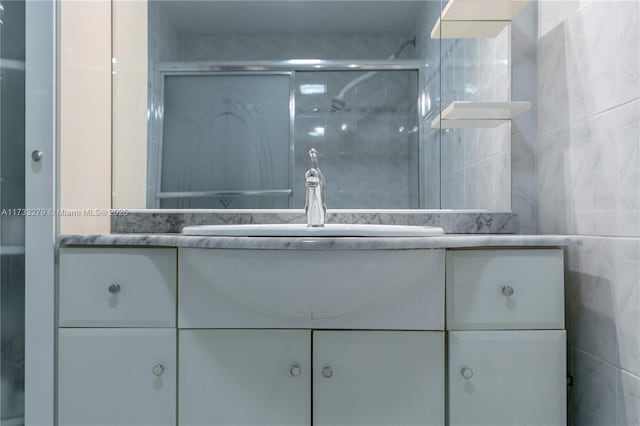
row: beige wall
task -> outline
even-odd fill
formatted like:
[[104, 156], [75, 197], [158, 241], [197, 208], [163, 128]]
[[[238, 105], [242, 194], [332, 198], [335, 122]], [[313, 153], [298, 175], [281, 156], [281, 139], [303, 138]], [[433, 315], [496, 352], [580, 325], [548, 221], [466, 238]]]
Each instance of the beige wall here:
[[113, 208], [146, 208], [147, 136], [147, 1], [113, 1], [113, 54], [115, 59], [113, 77], [113, 182]]
[[131, 208], [144, 208], [146, 203], [146, 138], [147, 70], [147, 1], [84, 0], [63, 0], [60, 4], [60, 56], [59, 61], [60, 89], [59, 203], [60, 208], [69, 215], [60, 215], [59, 227], [60, 233], [108, 233], [110, 229], [109, 215], [92, 215], [84, 209], [108, 210], [113, 206]]
[[61, 216], [59, 222], [59, 233], [109, 233], [110, 223], [109, 216], [93, 216], [85, 213], [83, 209], [110, 209], [111, 203], [111, 2], [106, 0], [80, 1], [64, 0], [59, 5], [60, 28], [59, 71], [59, 206], [66, 211], [79, 212], [77, 216]]

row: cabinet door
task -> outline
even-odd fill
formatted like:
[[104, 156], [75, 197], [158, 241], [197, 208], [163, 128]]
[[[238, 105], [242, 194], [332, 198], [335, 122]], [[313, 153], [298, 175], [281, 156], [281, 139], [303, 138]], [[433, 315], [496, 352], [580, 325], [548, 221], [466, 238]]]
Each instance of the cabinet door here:
[[403, 331], [320, 331], [313, 333], [313, 363], [314, 367], [313, 390], [313, 426], [384, 425], [443, 425], [445, 410], [444, 396], [445, 392], [444, 377], [444, 332]]
[[176, 336], [174, 330], [162, 329], [59, 329], [58, 389], [58, 422], [60, 426], [118, 425], [153, 426], [176, 425]]
[[564, 331], [471, 331], [467, 332], [450, 332], [449, 337], [449, 417], [451, 426], [502, 426], [524, 425], [533, 426], [566, 425], [566, 355]]
[[263, 425], [281, 426], [288, 425], [310, 425], [310, 362], [311, 339], [309, 331], [279, 330], [181, 330], [179, 336], [179, 362], [180, 366], [179, 383], [179, 425], [184, 426], [240, 425], [244, 426]]

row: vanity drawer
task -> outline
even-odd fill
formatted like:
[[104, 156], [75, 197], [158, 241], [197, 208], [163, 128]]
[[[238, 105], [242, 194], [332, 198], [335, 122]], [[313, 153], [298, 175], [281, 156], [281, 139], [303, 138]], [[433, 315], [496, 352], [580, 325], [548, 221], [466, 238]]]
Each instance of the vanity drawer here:
[[564, 329], [564, 284], [563, 251], [559, 249], [510, 249], [508, 250], [453, 250], [447, 252], [446, 268], [447, 328], [451, 330], [517, 329]]
[[61, 248], [60, 253], [59, 286], [59, 326], [66, 327], [175, 327], [176, 312], [177, 250], [172, 248]]

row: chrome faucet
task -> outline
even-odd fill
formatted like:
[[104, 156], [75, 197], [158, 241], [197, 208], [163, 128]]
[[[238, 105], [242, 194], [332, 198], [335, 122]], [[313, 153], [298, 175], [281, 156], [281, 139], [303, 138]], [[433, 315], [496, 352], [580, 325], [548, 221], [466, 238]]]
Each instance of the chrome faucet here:
[[309, 155], [311, 162], [311, 167], [305, 173], [305, 185], [306, 189], [305, 198], [305, 209], [308, 227], [324, 227], [326, 212], [325, 187], [326, 183], [319, 166], [317, 149], [313, 148], [309, 151]]

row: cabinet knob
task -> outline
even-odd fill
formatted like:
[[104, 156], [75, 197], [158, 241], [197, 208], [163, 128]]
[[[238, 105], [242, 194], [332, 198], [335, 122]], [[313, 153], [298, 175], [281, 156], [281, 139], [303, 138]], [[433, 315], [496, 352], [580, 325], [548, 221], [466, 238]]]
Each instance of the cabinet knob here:
[[165, 367], [161, 364], [156, 364], [152, 369], [152, 373], [156, 376], [160, 376], [164, 373]]
[[32, 161], [36, 162], [40, 162], [43, 156], [43, 154], [41, 150], [35, 149], [37, 150], [32, 151], [31, 155]]
[[461, 373], [462, 377], [468, 380], [472, 378], [474, 374], [472, 369], [471, 369], [467, 367], [463, 367], [461, 370]]
[[512, 286], [508, 285], [504, 285], [501, 289], [502, 294], [507, 297], [511, 297], [514, 293], [514, 290]]
[[111, 283], [113, 284], [109, 285], [108, 290], [112, 295], [116, 295], [117, 294], [121, 291], [121, 287], [120, 285], [116, 283]]
[[294, 365], [290, 368], [290, 372], [291, 376], [295, 377], [300, 376], [301, 372], [301, 369], [299, 365]]
[[328, 367], [324, 367], [322, 371], [322, 375], [326, 378], [329, 378], [333, 376], [333, 373], [332, 368], [327, 366]]

